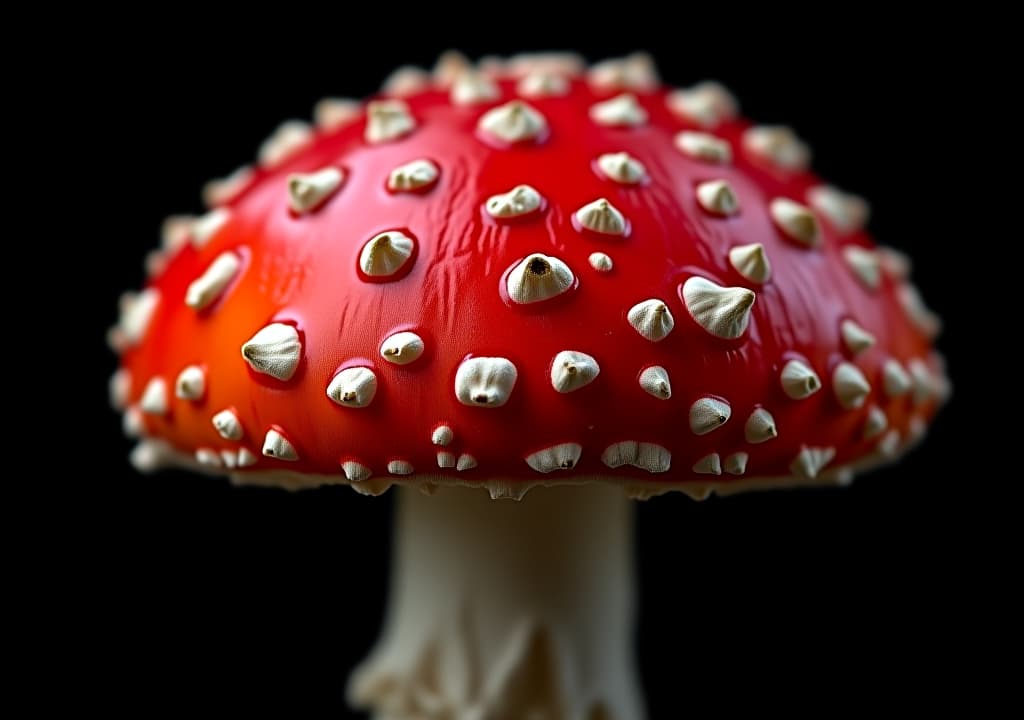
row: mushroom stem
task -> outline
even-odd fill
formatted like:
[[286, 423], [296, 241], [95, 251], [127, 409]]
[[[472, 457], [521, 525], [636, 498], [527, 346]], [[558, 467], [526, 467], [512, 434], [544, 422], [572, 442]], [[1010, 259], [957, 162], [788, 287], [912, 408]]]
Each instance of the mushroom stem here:
[[431, 497], [403, 487], [398, 504], [391, 595], [382, 636], [368, 659], [354, 672], [349, 685], [349, 700], [357, 707], [371, 709], [377, 718], [549, 718], [553, 720], [640, 720], [646, 716], [633, 660], [634, 602], [633, 509], [621, 488], [597, 483], [574, 487], [536, 488], [520, 501], [491, 500], [486, 490], [442, 487]]

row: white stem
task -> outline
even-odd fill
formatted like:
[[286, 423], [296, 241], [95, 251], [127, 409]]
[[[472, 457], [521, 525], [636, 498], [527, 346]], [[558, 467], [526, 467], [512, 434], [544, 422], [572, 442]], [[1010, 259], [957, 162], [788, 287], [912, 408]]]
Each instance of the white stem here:
[[398, 509], [391, 596], [382, 637], [368, 659], [353, 674], [348, 691], [353, 705], [372, 709], [380, 720], [422, 719], [435, 720], [641, 720], [645, 714], [633, 660], [634, 592], [632, 507], [621, 488], [595, 482], [584, 486], [536, 488], [521, 501], [491, 500], [486, 490], [442, 487], [430, 498], [414, 490], [402, 489]]

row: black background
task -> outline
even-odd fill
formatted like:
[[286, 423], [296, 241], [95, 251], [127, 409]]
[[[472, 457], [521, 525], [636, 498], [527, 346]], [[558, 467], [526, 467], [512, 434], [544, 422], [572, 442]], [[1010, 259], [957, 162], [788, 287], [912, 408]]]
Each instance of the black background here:
[[[66, 514], [60, 562], [39, 572], [61, 589], [40, 600], [40, 671], [53, 680], [40, 705], [67, 700], [108, 717], [147, 717], [157, 714], [345, 718], [345, 674], [367, 651], [379, 630], [388, 562], [390, 496], [368, 500], [340, 487], [302, 493], [230, 488], [225, 482], [173, 472], [143, 478], [130, 469], [117, 415], [107, 409], [105, 380], [116, 364], [102, 340], [122, 290], [143, 283], [142, 257], [156, 242], [164, 215], [198, 211], [201, 183], [253, 158], [258, 143], [284, 118], [307, 116], [323, 95], [364, 96], [400, 63], [430, 65], [441, 50], [454, 45], [472, 55], [572, 47], [594, 60], [644, 47], [654, 54], [666, 82], [681, 85], [714, 76], [735, 91], [748, 117], [792, 124], [815, 150], [815, 166], [826, 179], [870, 198], [876, 237], [915, 255], [915, 277], [929, 302], [947, 321], [941, 345], [957, 391], [924, 445], [896, 467], [861, 477], [852, 488], [764, 493], [698, 503], [676, 494], [638, 505], [638, 550], [642, 580], [639, 655], [652, 718], [674, 718], [701, 704], [724, 714], [752, 704], [767, 712], [810, 711], [827, 717], [855, 707], [867, 712], [953, 703], [972, 660], [959, 649], [977, 635], [976, 620], [958, 601], [973, 573], [973, 539], [986, 509], [984, 495], [964, 488], [977, 477], [974, 339], [950, 282], [965, 262], [947, 249], [963, 233], [961, 178], [946, 165], [958, 122], [948, 114], [963, 86], [951, 43], [923, 25], [841, 12], [830, 17], [744, 17], [741, 29], [725, 8], [712, 18], [614, 14], [559, 26], [495, 6], [493, 16], [437, 10], [420, 26], [396, 9], [403, 31], [371, 23], [321, 21], [315, 16], [243, 30], [170, 13], [133, 31], [98, 34], [53, 89], [81, 98], [75, 108], [94, 128], [65, 150], [65, 162], [89, 162], [103, 178], [83, 191], [103, 211], [82, 217], [88, 229], [73, 261], [92, 266], [71, 330], [88, 351], [78, 370], [79, 405], [89, 419], [81, 452], [68, 455], [70, 487], [54, 484], [50, 503]], [[434, 31], [455, 19], [473, 28], [462, 33]]]

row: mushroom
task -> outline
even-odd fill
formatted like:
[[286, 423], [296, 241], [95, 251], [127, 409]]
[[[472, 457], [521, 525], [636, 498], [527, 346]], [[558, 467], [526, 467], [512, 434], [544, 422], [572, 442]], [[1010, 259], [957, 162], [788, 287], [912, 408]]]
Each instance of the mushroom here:
[[109, 334], [121, 360], [110, 390], [138, 444], [131, 459], [144, 472], [170, 464], [228, 476], [234, 482], [298, 489], [340, 483], [368, 496], [399, 486], [392, 595], [381, 640], [349, 682], [351, 703], [391, 718], [491, 717], [632, 720], [645, 715], [631, 648], [635, 605], [631, 501], [678, 490], [698, 499], [750, 489], [849, 482], [852, 473], [891, 461], [917, 442], [950, 388], [932, 340], [940, 325], [908, 278], [909, 263], [876, 246], [860, 225], [866, 204], [821, 182], [807, 167], [811, 152], [789, 128], [750, 126], [723, 87], [681, 91], [661, 86], [645, 55], [603, 63], [588, 74], [580, 62], [518, 58], [507, 64], [490, 59], [485, 73], [461, 61], [435, 73], [403, 71], [417, 80], [313, 126], [290, 124], [263, 148], [259, 165], [238, 180], [239, 192], [211, 193], [212, 212], [189, 225], [177, 220], [146, 288], [123, 299], [121, 323]]

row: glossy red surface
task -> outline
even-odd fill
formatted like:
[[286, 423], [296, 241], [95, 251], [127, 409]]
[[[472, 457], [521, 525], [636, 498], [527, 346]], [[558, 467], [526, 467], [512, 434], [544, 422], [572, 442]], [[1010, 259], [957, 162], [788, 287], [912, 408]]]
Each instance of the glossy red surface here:
[[[263, 170], [230, 206], [231, 218], [201, 250], [187, 243], [151, 282], [161, 299], [142, 342], [124, 352], [121, 361], [133, 379], [129, 402], [137, 404], [148, 379], [162, 375], [170, 385], [189, 363], [206, 367], [206, 393], [199, 402], [170, 398], [167, 416], [145, 415], [146, 432], [189, 454], [199, 448], [251, 450], [260, 460], [245, 472], [275, 469], [342, 476], [339, 460], [356, 459], [380, 476], [390, 460], [408, 460], [418, 472], [472, 482], [495, 477], [528, 481], [598, 475], [664, 482], [708, 482], [690, 467], [707, 453], [749, 452], [746, 476], [785, 476], [802, 446], [836, 447], [835, 467], [871, 455], [880, 438], [862, 438], [867, 408], [877, 404], [906, 441], [913, 417], [928, 421], [938, 405], [934, 394], [916, 406], [910, 394], [891, 399], [882, 392], [882, 363], [920, 358], [938, 375], [937, 357], [896, 300], [901, 279], [884, 274], [878, 291], [866, 290], [840, 256], [843, 245], [874, 246], [864, 232], [842, 237], [823, 219], [824, 242], [815, 250], [787, 241], [770, 219], [767, 203], [780, 195], [806, 204], [806, 190], [822, 182], [810, 172], [785, 172], [745, 154], [740, 138], [749, 121], [730, 119], [709, 131], [732, 144], [733, 163], [716, 166], [691, 159], [674, 147], [673, 136], [682, 129], [704, 130], [668, 111], [665, 89], [636, 93], [650, 120], [636, 128], [602, 127], [587, 116], [590, 105], [617, 92], [596, 92], [575, 78], [570, 95], [527, 100], [548, 120], [544, 139], [499, 149], [478, 139], [477, 120], [486, 110], [516, 97], [514, 80], [502, 80], [500, 100], [458, 108], [441, 89], [406, 97], [418, 127], [401, 139], [371, 146], [363, 139], [364, 117], [332, 132], [318, 133], [312, 145], [272, 171]], [[682, 283], [692, 275], [757, 292], [748, 330], [737, 340], [716, 339], [694, 321], [679, 294]], [[571, 268], [578, 282], [561, 297], [527, 306], [510, 304], [499, 289], [507, 269], [532, 252], [558, 257]], [[456, 400], [453, 378], [467, 356], [501, 356], [514, 362], [519, 376], [507, 405], [496, 408], [468, 407]], [[270, 322], [294, 323], [304, 342], [299, 369], [287, 383], [253, 372], [240, 355], [241, 344]], [[357, 266], [360, 249], [376, 233], [403, 228], [418, 244], [409, 272], [395, 281], [366, 282]], [[288, 209], [287, 176], [328, 166], [342, 167], [347, 175], [340, 190], [313, 212], [298, 216]], [[218, 301], [199, 313], [184, 305], [185, 289], [225, 250], [239, 250], [243, 267]], [[656, 443], [672, 452], [672, 470], [658, 475], [628, 466], [611, 470], [599, 459], [607, 445], [624, 439]], [[372, 366], [380, 385], [370, 407], [339, 407], [324, 392], [339, 367]], [[592, 355], [601, 367], [595, 382], [562, 395], [550, 383], [550, 362], [563, 349]], [[496, 221], [483, 210], [485, 199], [522, 183], [534, 186], [545, 199], [541, 211], [513, 221]], [[649, 298], [663, 299], [675, 318], [675, 328], [661, 343], [644, 340], [625, 319], [630, 306]], [[576, 229], [572, 214], [600, 196], [609, 199], [629, 220], [628, 237], [614, 237]], [[868, 401], [858, 410], [842, 410], [832, 391], [831, 370], [842, 360], [854, 361], [873, 386]], [[431, 158], [441, 170], [437, 182], [424, 192], [392, 193], [384, 186], [391, 169], [418, 158]], [[824, 383], [821, 391], [804, 400], [789, 399], [779, 386], [780, 367], [794, 354], [806, 358]], [[745, 280], [727, 262], [730, 247], [757, 242], [765, 245], [774, 276], [763, 287]], [[644, 164], [650, 181], [629, 187], [606, 179], [594, 165], [598, 155], [624, 150]], [[742, 210], [734, 217], [713, 216], [696, 204], [697, 183], [726, 178], [737, 192]], [[728, 400], [733, 415], [725, 425], [703, 436], [690, 432], [690, 403], [707, 394]], [[543, 476], [526, 465], [525, 455], [567, 441], [583, 446], [577, 467]], [[398, 330], [413, 330], [425, 340], [425, 353], [408, 366], [390, 364], [378, 355], [382, 340]], [[745, 419], [760, 405], [772, 412], [780, 435], [759, 445], [744, 441]], [[850, 317], [877, 337], [877, 344], [854, 360], [842, 344], [839, 323]], [[660, 401], [640, 388], [637, 376], [650, 365], [663, 365], [672, 379], [672, 398]], [[260, 456], [264, 435], [275, 426], [293, 443], [301, 459], [294, 463]], [[246, 435], [239, 443], [222, 440], [210, 422], [216, 411], [235, 407]], [[479, 465], [472, 470], [439, 469], [435, 453], [473, 454]], [[444, 449], [430, 443], [437, 425], [450, 424], [455, 440]], [[597, 250], [614, 260], [612, 272], [598, 273], [587, 260]], [[716, 482], [743, 480], [724, 473]]]

